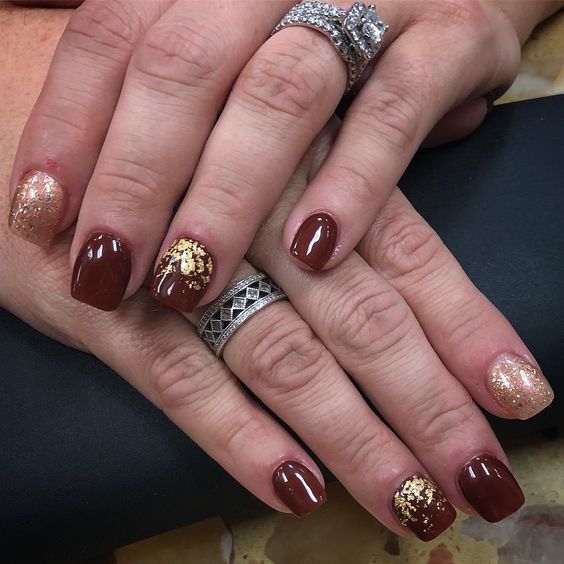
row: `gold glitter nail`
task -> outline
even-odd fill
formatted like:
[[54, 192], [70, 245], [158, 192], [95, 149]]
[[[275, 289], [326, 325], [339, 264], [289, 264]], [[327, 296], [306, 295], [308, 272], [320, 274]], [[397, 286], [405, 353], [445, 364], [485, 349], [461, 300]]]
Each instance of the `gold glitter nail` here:
[[32, 171], [26, 175], [17, 188], [12, 201], [9, 218], [9, 226], [13, 233], [31, 242], [41, 246], [48, 246], [56, 234], [57, 228], [62, 218], [64, 210], [64, 191], [60, 184], [48, 174], [38, 171]]
[[493, 395], [501, 406], [510, 414], [519, 419], [528, 419], [537, 414], [549, 405], [554, 400], [554, 394], [548, 382], [540, 370], [520, 357], [509, 354], [503, 354], [497, 358], [489, 369], [488, 378], [488, 385]]
[[434, 538], [451, 525], [456, 516], [456, 512], [450, 503], [434, 483], [419, 475], [414, 475], [403, 482], [394, 494], [393, 499], [393, 507], [400, 522], [411, 530], [422, 540], [430, 540]]

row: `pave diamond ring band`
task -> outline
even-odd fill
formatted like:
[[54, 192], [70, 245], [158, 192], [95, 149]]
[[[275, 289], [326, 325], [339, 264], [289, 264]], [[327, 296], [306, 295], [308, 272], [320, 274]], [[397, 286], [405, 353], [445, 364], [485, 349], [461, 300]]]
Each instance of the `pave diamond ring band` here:
[[198, 334], [214, 352], [218, 358], [221, 358], [223, 348], [229, 339], [242, 324], [264, 307], [276, 301], [286, 298], [286, 293], [264, 273], [258, 273], [247, 277], [233, 285], [211, 304], [205, 312], [198, 325]]
[[325, 2], [311, 1], [306, 0], [295, 6], [285, 15], [273, 31], [272, 34], [291, 26], [303, 26], [312, 28], [322, 33], [328, 37], [338, 51], [347, 66], [348, 74], [347, 93], [360, 78], [367, 65], [377, 54], [381, 46], [383, 35], [390, 28], [379, 18], [374, 5], [367, 6], [362, 2], [357, 2], [348, 10]]

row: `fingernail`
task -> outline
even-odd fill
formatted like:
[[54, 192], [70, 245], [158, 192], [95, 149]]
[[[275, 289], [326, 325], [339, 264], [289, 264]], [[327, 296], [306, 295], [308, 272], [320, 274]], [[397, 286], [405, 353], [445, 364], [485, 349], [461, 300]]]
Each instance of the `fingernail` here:
[[486, 521], [497, 522], [512, 514], [524, 504], [524, 496], [520, 487], [510, 471], [502, 462], [487, 454], [483, 454], [473, 458], [463, 468], [458, 479], [461, 490], [465, 498]]
[[214, 268], [214, 263], [205, 246], [198, 242], [189, 238], [176, 239], [163, 256], [157, 268], [152, 287], [152, 293], [153, 297], [168, 306], [183, 312], [190, 313], [198, 304], [210, 283]]
[[337, 239], [337, 226], [332, 217], [327, 214], [319, 213], [309, 217], [303, 222], [295, 236], [290, 251], [293, 256], [314, 270], [321, 270], [329, 260], [334, 252]]
[[107, 233], [93, 233], [86, 241], [82, 247], [74, 265], [71, 290], [71, 294], [74, 299], [99, 309], [106, 311], [113, 311], [119, 306], [128, 285], [131, 274], [131, 255], [129, 249], [119, 238]]
[[276, 468], [273, 474], [272, 480], [274, 489], [277, 496], [296, 516], [302, 517], [308, 515], [324, 503], [327, 499], [325, 490], [310, 470], [300, 463], [291, 461], [286, 461]]
[[547, 407], [554, 400], [554, 394], [550, 385], [540, 370], [520, 357], [509, 354], [503, 354], [495, 360], [488, 372], [488, 385], [491, 392], [497, 401], [508, 413], [517, 418], [524, 420], [532, 417]]
[[64, 190], [58, 182], [46, 173], [39, 171], [32, 171], [27, 174], [17, 188], [13, 198], [9, 216], [9, 226], [12, 232], [20, 237], [40, 246], [48, 246], [56, 234], [58, 225], [62, 219], [64, 211]]
[[414, 475], [406, 480], [402, 484], [396, 491], [393, 497], [393, 509], [400, 522], [417, 536], [421, 541], [429, 541], [437, 537], [453, 523], [456, 517], [455, 509], [436, 485], [427, 479], [418, 475]]

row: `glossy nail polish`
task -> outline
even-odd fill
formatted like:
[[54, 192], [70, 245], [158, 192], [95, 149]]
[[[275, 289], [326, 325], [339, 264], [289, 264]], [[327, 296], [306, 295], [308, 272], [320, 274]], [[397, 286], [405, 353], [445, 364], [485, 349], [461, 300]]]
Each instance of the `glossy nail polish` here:
[[303, 465], [297, 462], [290, 461], [286, 461], [276, 468], [273, 474], [272, 480], [274, 489], [277, 496], [296, 516], [302, 517], [308, 515], [320, 506], [326, 501], [326, 493], [323, 487], [316, 478], [312, 472]]
[[58, 226], [63, 217], [65, 200], [64, 191], [60, 184], [46, 173], [39, 171], [32, 171], [27, 174], [17, 188], [12, 201], [9, 217], [9, 226], [12, 232], [20, 237], [40, 246], [48, 246], [56, 234]]
[[488, 386], [492, 394], [500, 405], [510, 414], [519, 419], [529, 419], [547, 407], [554, 400], [554, 394], [548, 382], [541, 372], [536, 367], [517, 356], [509, 354], [503, 354], [495, 360], [488, 372]]
[[512, 514], [524, 504], [524, 494], [509, 469], [500, 461], [490, 455], [484, 454], [475, 457], [466, 464], [459, 475], [459, 484], [464, 497], [485, 520], [491, 522], [497, 522]]
[[453, 523], [456, 517], [456, 510], [434, 483], [419, 475], [414, 475], [403, 482], [393, 495], [393, 509], [399, 521], [416, 535], [420, 540], [429, 541], [437, 537]]
[[99, 309], [106, 311], [113, 311], [119, 306], [128, 285], [131, 274], [131, 255], [129, 249], [119, 238], [107, 233], [93, 233], [85, 242], [75, 262], [73, 272], [71, 294], [74, 299]]
[[214, 263], [205, 246], [198, 242], [189, 238], [181, 238], [174, 241], [162, 257], [155, 274], [152, 286], [152, 294], [154, 298], [168, 306], [177, 310], [188, 313], [192, 312], [203, 296], [211, 281], [214, 269]]
[[321, 270], [329, 260], [334, 252], [337, 239], [337, 226], [332, 217], [327, 214], [319, 213], [311, 216], [304, 221], [296, 234], [290, 249], [291, 254], [299, 260], [314, 270]]

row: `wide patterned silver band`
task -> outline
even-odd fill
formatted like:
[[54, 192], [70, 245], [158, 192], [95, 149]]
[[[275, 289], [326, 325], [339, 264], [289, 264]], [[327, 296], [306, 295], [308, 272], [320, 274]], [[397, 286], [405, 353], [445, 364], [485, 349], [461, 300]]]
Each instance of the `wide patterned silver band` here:
[[280, 287], [264, 273], [258, 273], [247, 277], [232, 286], [209, 306], [198, 324], [198, 333], [219, 358], [221, 358], [223, 349], [228, 340], [240, 326], [261, 309], [273, 302], [286, 298], [286, 295]]
[[328, 3], [315, 1], [304, 1], [292, 8], [282, 19], [271, 34], [291, 26], [303, 26], [313, 28], [327, 36], [338, 51], [347, 66], [348, 74], [347, 92], [359, 80], [368, 63], [375, 58], [381, 47], [383, 35], [390, 28], [379, 18], [374, 5], [367, 6], [362, 2], [357, 2], [348, 10]]

